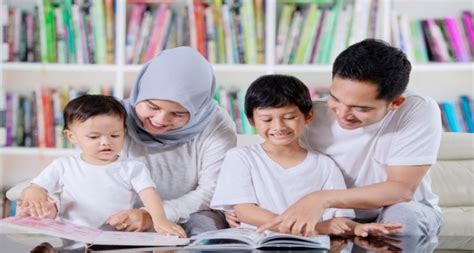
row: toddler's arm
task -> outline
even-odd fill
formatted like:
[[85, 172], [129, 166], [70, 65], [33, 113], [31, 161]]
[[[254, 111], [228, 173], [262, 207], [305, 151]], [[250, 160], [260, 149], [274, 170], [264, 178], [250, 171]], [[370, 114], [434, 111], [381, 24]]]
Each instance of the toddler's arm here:
[[[234, 209], [237, 216], [240, 221], [257, 227], [262, 225], [270, 221], [278, 215], [271, 212], [252, 203], [245, 203], [243, 204], [238, 204], [233, 206]], [[275, 228], [270, 228], [271, 231], [279, 232], [276, 226]]]
[[186, 234], [183, 228], [177, 224], [172, 222], [168, 220], [164, 211], [160, 196], [158, 194], [153, 187], [149, 187], [144, 189], [139, 192], [140, 199], [141, 199], [145, 207], [149, 213], [152, 219], [154, 228], [157, 232], [163, 233], [167, 233], [179, 236], [180, 237], [186, 237]]
[[55, 201], [49, 196], [47, 191], [43, 188], [35, 184], [32, 184], [26, 188], [22, 192], [21, 203], [19, 204], [20, 210], [20, 215], [27, 216], [31, 216], [45, 218], [55, 218], [58, 212], [56, 206]]

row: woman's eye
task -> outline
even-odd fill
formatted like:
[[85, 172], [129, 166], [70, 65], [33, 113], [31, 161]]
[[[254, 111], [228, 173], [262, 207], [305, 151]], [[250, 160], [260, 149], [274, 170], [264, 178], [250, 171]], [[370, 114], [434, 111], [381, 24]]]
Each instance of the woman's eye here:
[[119, 138], [121, 136], [117, 134], [118, 135], [111, 135], [112, 138]]

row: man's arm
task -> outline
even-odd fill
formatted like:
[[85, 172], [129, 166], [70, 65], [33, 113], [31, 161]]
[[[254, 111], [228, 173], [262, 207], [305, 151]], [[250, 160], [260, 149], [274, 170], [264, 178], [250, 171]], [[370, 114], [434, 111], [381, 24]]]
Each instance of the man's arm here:
[[323, 213], [326, 208], [343, 208], [366, 209], [373, 209], [411, 200], [418, 186], [424, 175], [428, 172], [430, 165], [423, 165], [419, 166], [389, 166], [388, 173], [387, 181], [362, 187], [345, 190], [329, 190], [310, 193], [302, 198], [294, 204], [282, 214], [259, 228], [259, 232], [276, 226], [280, 232], [298, 234], [302, 233], [311, 235], [314, 231], [302, 231], [306, 228], [314, 228], [319, 221]]
[[419, 184], [428, 171], [431, 165], [422, 165], [420, 166], [392, 166], [388, 167], [388, 177], [386, 181], [362, 187], [354, 188], [346, 190], [340, 190], [316, 192], [318, 202], [323, 201], [328, 208], [342, 208], [365, 209], [373, 209], [387, 206], [402, 202], [406, 202], [411, 200]]

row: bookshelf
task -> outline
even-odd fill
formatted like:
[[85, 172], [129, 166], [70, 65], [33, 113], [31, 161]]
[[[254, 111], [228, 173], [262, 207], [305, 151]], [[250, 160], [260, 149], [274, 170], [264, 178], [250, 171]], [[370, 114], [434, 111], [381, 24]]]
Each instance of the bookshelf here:
[[[114, 50], [115, 61], [111, 64], [79, 64], [0, 62], [0, 91], [16, 92], [24, 94], [36, 89], [38, 85], [58, 88], [65, 85], [80, 89], [96, 87], [109, 86], [113, 91], [113, 95], [119, 98], [126, 98], [141, 67], [139, 64], [126, 64], [126, 58], [127, 14], [130, 10], [130, 5], [139, 1], [115, 0], [115, 37]], [[220, 87], [245, 89], [251, 82], [261, 75], [273, 73], [295, 75], [311, 87], [327, 87], [331, 81], [331, 64], [276, 64], [275, 56], [279, 6], [293, 1], [264, 0], [265, 10], [264, 20], [265, 24], [264, 61], [260, 64], [213, 64], [217, 83]], [[413, 64], [413, 71], [409, 85], [410, 89], [422, 94], [429, 95], [439, 101], [455, 101], [462, 93], [474, 97], [474, 64], [470, 62], [425, 63]], [[41, 148], [2, 147], [0, 151], [1, 166], [0, 171], [0, 190], [11, 186], [20, 181], [33, 177], [53, 159], [66, 153], [75, 152], [72, 150]], [[469, 10], [473, 12], [472, 0], [451, 0], [448, 5], [444, 0], [379, 0], [394, 10], [405, 15], [409, 18], [439, 18], [449, 16], [459, 16], [462, 10]], [[0, 0], [0, 6], [7, 5], [30, 9], [39, 1], [31, 0], [19, 1], [9, 0]], [[188, 0], [167, 0], [170, 6], [184, 7]], [[5, 50], [0, 50], [0, 59], [4, 59]], [[5, 14], [2, 10], [0, 20], [6, 19]], [[0, 41], [3, 41], [3, 34], [0, 30]], [[381, 26], [390, 29], [385, 23]]]

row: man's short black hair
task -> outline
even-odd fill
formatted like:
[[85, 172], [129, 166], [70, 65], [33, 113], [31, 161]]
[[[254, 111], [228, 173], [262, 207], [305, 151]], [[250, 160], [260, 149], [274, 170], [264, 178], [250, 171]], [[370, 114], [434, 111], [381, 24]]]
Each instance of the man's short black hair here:
[[127, 113], [123, 105], [117, 100], [113, 96], [97, 95], [83, 95], [70, 101], [66, 106], [63, 113], [64, 121], [64, 130], [69, 129], [70, 125], [75, 121], [83, 122], [93, 117], [100, 115], [111, 115], [120, 117], [123, 121], [124, 127], [126, 126], [125, 124]]
[[279, 108], [288, 105], [296, 105], [306, 118], [312, 109], [312, 103], [309, 91], [305, 84], [296, 77], [285, 75], [273, 74], [271, 75], [266, 75], [258, 78], [251, 84], [246, 93], [245, 100], [245, 109], [246, 115], [249, 119], [253, 119], [253, 111], [258, 108]]
[[396, 97], [400, 95], [406, 90], [409, 80], [411, 65], [406, 56], [400, 49], [391, 46], [384, 41], [372, 39], [367, 39], [352, 45], [339, 54], [333, 65], [332, 78], [338, 77], [343, 79], [347, 79], [359, 81], [367, 81], [378, 86], [378, 92], [377, 99], [383, 99], [387, 101], [391, 101]]

